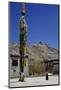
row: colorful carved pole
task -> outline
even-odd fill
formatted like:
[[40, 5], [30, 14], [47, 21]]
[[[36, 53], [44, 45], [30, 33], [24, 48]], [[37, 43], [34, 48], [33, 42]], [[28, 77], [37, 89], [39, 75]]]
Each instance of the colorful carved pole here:
[[26, 4], [22, 3], [22, 15], [20, 19], [20, 27], [19, 25], [20, 29], [20, 74], [19, 81], [24, 81], [24, 68], [26, 64], [26, 44], [27, 32], [27, 27], [24, 16], [25, 16], [25, 5]]

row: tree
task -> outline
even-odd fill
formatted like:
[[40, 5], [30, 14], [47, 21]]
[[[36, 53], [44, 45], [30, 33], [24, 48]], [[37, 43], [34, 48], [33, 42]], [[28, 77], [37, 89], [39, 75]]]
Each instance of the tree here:
[[32, 64], [34, 65], [31, 65], [29, 69], [30, 71], [31, 76], [33, 74], [34, 75], [36, 73], [39, 75], [43, 73], [44, 73], [45, 69], [43, 61], [42, 64], [39, 59], [38, 61], [36, 61]]

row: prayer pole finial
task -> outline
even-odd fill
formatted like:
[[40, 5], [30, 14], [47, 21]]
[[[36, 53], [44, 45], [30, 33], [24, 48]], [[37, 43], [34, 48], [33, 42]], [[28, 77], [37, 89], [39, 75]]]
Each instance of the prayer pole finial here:
[[23, 1], [22, 6], [22, 15], [25, 15], [25, 5]]

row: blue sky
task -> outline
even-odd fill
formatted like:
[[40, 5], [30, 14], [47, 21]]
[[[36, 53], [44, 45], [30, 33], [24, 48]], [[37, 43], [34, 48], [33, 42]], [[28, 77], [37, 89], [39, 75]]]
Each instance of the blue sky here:
[[[58, 48], [58, 6], [56, 5], [40, 4], [25, 3], [27, 4], [25, 4], [26, 6], [26, 13], [25, 17], [27, 24], [28, 35], [27, 39], [27, 43], [31, 44], [35, 44], [40, 42], [41, 41], [48, 44], [49, 45], [55, 48]], [[19, 43], [19, 20], [21, 16], [21, 5], [22, 7], [21, 3], [17, 2], [10, 2], [9, 7], [9, 25], [10, 31], [9, 29], [10, 37], [10, 43]]]

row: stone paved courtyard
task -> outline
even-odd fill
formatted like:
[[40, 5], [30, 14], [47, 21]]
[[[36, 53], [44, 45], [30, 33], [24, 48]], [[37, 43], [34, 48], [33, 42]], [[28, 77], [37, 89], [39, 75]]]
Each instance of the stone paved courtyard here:
[[25, 81], [23, 82], [19, 82], [19, 78], [11, 79], [10, 79], [9, 83], [10, 81], [10, 87], [18, 87], [29, 86], [42, 85], [58, 85], [58, 75], [53, 75], [55, 76], [49, 76], [49, 80], [47, 80], [46, 81], [45, 76], [41, 77], [27, 77], [29, 78], [25, 77]]

